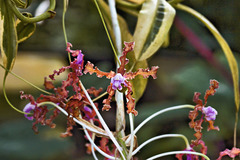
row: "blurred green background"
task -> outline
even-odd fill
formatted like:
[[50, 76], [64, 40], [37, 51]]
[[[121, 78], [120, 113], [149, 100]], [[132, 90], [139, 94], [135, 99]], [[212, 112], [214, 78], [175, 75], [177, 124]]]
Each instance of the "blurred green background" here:
[[[220, 63], [220, 67], [215, 66], [200, 55], [192, 45], [179, 31], [175, 24], [171, 29], [169, 47], [161, 49], [153, 57], [149, 59], [149, 66], [155, 65], [159, 66], [158, 77], [156, 80], [150, 79], [145, 93], [138, 103], [136, 108], [140, 114], [135, 119], [135, 127], [148, 116], [163, 108], [183, 104], [193, 104], [192, 99], [194, 92], [201, 92], [203, 96], [206, 89], [208, 89], [210, 79], [217, 79], [220, 83], [220, 87], [215, 96], [209, 97], [208, 104], [215, 108], [219, 112], [215, 124], [220, 127], [220, 132], [214, 131], [207, 132], [207, 126], [205, 125], [203, 131], [203, 139], [208, 147], [208, 154], [211, 159], [216, 159], [220, 151], [226, 148], [232, 148], [233, 138], [233, 132], [235, 109], [232, 85], [228, 66], [223, 53], [215, 40], [205, 27], [191, 16], [177, 10], [177, 17], [185, 23], [207, 46], [212, 52], [215, 60]], [[94, 159], [87, 155], [84, 146], [86, 141], [83, 137], [83, 132], [76, 127], [73, 131], [74, 137], [62, 138], [59, 137], [60, 133], [65, 131], [66, 123], [66, 118], [62, 115], [55, 120], [57, 126], [55, 130], [48, 127], [40, 127], [40, 133], [36, 136], [31, 129], [31, 122], [25, 119], [24, 116], [16, 112], [8, 106], [3, 96], [2, 91], [0, 91], [0, 105], [1, 109], [0, 124], [0, 159], [7, 160], [25, 160], [29, 159], [33, 160], [78, 159]], [[19, 45], [19, 51], [14, 72], [35, 84], [42, 87], [44, 77], [52, 73], [52, 71], [59, 68], [63, 65], [67, 65], [67, 59], [61, 21], [62, 15], [62, 1], [57, 1], [56, 16], [54, 19], [44, 21], [41, 25], [38, 25], [35, 34], [24, 42]], [[115, 69], [112, 51], [95, 6], [93, 2], [88, 0], [83, 0], [79, 1], [70, 1], [68, 11], [66, 15], [66, 27], [68, 35], [68, 41], [72, 43], [74, 49], [81, 49], [85, 55], [85, 62], [89, 60], [102, 70], [107, 71]], [[195, 9], [204, 15], [217, 27], [229, 44], [234, 52], [239, 63], [240, 23], [240, 1], [230, 0], [189, 0], [184, 3]], [[194, 139], [193, 130], [188, 127], [188, 110], [179, 110], [164, 114], [154, 119], [138, 132], [138, 145], [151, 137], [166, 133], [177, 133], [186, 135], [189, 140]], [[137, 157], [142, 160], [164, 151], [183, 150], [185, 146], [182, 139], [169, 139], [159, 140], [148, 145], [141, 150]], [[20, 99], [19, 91], [22, 90], [29, 94], [30, 93], [37, 97], [41, 93], [15, 78], [9, 75], [7, 85], [7, 91], [9, 98], [14, 105], [21, 109], [29, 102]], [[83, 84], [87, 87], [92, 86], [106, 88], [110, 81], [104, 78], [99, 79], [94, 76], [84, 75], [82, 78]], [[114, 124], [115, 112], [113, 107], [111, 111], [103, 113], [105, 119], [114, 131]], [[130, 31], [133, 31], [136, 23], [136, 18], [121, 11], [118, 12], [128, 21]], [[27, 10], [33, 13], [41, 1], [37, 0], [32, 2], [31, 7]], [[175, 159], [174, 156], [161, 159]], [[4, 71], [0, 69], [1, 77]], [[58, 79], [60, 80], [64, 79], [64, 75]], [[240, 141], [240, 137], [238, 135], [238, 145]], [[127, 126], [127, 133], [129, 129]]]

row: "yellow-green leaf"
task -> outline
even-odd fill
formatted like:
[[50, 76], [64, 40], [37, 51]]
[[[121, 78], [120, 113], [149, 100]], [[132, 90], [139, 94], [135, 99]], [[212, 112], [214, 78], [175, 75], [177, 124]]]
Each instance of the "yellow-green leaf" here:
[[146, 0], [142, 7], [142, 8], [139, 13], [136, 28], [134, 34], [133, 39], [135, 42], [135, 52], [136, 60], [141, 61], [146, 59], [152, 56], [163, 44], [166, 40], [169, 31], [172, 25], [175, 15], [175, 9], [165, 0]]
[[195, 17], [201, 21], [209, 30], [214, 36], [220, 45], [224, 52], [228, 62], [231, 72], [233, 80], [234, 89], [235, 101], [237, 113], [239, 110], [239, 76], [238, 65], [236, 60], [229, 46], [225, 40], [214, 26], [213, 24], [202, 15], [193, 9], [181, 4], [177, 4], [176, 7], [177, 8], [187, 12]]
[[[30, 37], [34, 32], [36, 28], [36, 23], [26, 23], [17, 19], [16, 24], [17, 35], [18, 39], [18, 43], [20, 43], [24, 41]], [[28, 15], [28, 17], [30, 16], [31, 18], [31, 15]]]
[[18, 45], [17, 40], [17, 36], [15, 23], [15, 19], [14, 15], [6, 2], [7, 1], [0, 1], [0, 42], [1, 52], [3, 60], [3, 64], [4, 66], [7, 70], [11, 70], [14, 64], [15, 58], [16, 58]]

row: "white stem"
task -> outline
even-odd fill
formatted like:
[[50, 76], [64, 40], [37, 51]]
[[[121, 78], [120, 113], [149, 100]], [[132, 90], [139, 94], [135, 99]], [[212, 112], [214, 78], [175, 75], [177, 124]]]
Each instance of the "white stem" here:
[[[91, 151], [92, 151], [92, 154], [95, 160], [98, 160], [97, 156], [96, 157], [95, 150], [94, 150], [94, 146], [93, 145], [91, 145]], [[95, 140], [95, 133], [92, 133], [92, 140], [94, 144], [94, 140]], [[85, 127], [83, 128], [86, 135], [86, 132], [88, 133]], [[94, 124], [92, 119], [90, 119], [90, 122], [91, 124]], [[80, 118], [83, 118], [81, 117], [81, 114], [79, 115]], [[85, 131], [86, 131], [86, 132]]]
[[154, 137], [148, 140], [143, 143], [133, 151], [132, 155], [134, 156], [138, 151], [139, 153], [140, 148], [141, 149], [148, 144], [156, 140], [164, 138], [175, 137], [183, 138], [183, 141], [184, 139], [186, 145], [186, 149], [190, 149], [190, 147], [189, 143], [187, 139], [184, 135], [178, 134], [164, 134], [166, 135], [162, 135]]
[[133, 115], [131, 112], [129, 115], [130, 127], [131, 136], [130, 134], [131, 139], [130, 137], [131, 140], [130, 143], [130, 147], [127, 159], [130, 160], [132, 157], [133, 153], [132, 153], [134, 145], [134, 135], [135, 137], [134, 130]]
[[89, 141], [94, 148], [101, 154], [105, 157], [111, 159], [115, 160], [116, 158], [107, 154], [98, 147], [91, 138], [87, 131], [85, 127], [83, 127], [85, 133]]
[[[115, 46], [116, 44], [118, 58], [121, 56], [122, 48], [121, 32], [120, 27], [118, 22], [118, 18], [116, 8], [115, 0], [108, 0], [109, 7], [110, 9], [112, 24], [112, 26], [115, 38]], [[116, 90], [115, 95], [117, 107], [116, 116], [116, 132], [121, 132], [121, 136], [124, 137], [125, 135], [124, 131], [125, 127], [125, 114], [123, 97], [123, 93], [120, 92]], [[117, 63], [117, 68], [121, 65]]]
[[[93, 129], [95, 128], [90, 127], [87, 125], [86, 125], [83, 123], [79, 121], [75, 118], [73, 116], [73, 119], [75, 122], [83, 127], [87, 128], [89, 131], [100, 134], [101, 135], [103, 135], [108, 136], [108, 135], [98, 131], [98, 130]], [[67, 116], [68, 116], [68, 113], [62, 108], [56, 104], [52, 102], [41, 102], [43, 103], [39, 103], [38, 106], [47, 105], [47, 104], [51, 105], [55, 107], [59, 110], [64, 114]]]
[[122, 49], [121, 34], [121, 33], [117, 17], [116, 7], [115, 6], [115, 0], [108, 0], [108, 2], [110, 10], [112, 22], [113, 29], [115, 37], [115, 42], [118, 53], [118, 55], [123, 51], [121, 51]]
[[109, 137], [115, 145], [117, 149], [121, 155], [124, 160], [125, 160], [124, 154], [122, 153], [122, 149], [115, 138], [110, 130], [102, 117], [97, 108], [93, 102], [87, 91], [83, 85], [81, 81], [79, 81], [80, 85], [84, 92], [91, 105], [95, 111], [97, 116], [98, 116], [98, 118], [101, 123], [101, 124], [107, 133]]
[[188, 151], [170, 151], [172, 152], [167, 152], [160, 154], [154, 156], [147, 159], [148, 160], [152, 160], [162, 157], [170, 155], [181, 154], [191, 154], [201, 156], [205, 158], [206, 160], [210, 160], [207, 156], [201, 153]]
[[[92, 154], [95, 160], [99, 160], [98, 159], [95, 153], [94, 147], [91, 143], [91, 148]], [[92, 141], [94, 142], [93, 139]], [[94, 138], [94, 137], [93, 136], [93, 138]], [[104, 151], [104, 153], [105, 153], [105, 152]]]
[[[191, 105], [180, 105], [178, 106], [170, 107], [159, 111], [153, 114], [144, 120], [143, 122], [138, 125], [134, 131], [134, 134], [136, 134], [142, 127], [144, 125], [149, 121], [155, 117], [163, 113], [173, 110], [181, 109], [185, 108], [189, 108], [194, 109], [195, 106]], [[126, 141], [126, 143], [128, 143], [130, 139], [130, 136]]]
[[115, 96], [117, 106], [116, 113], [116, 132], [120, 132], [122, 137], [126, 136], [125, 135], [124, 131], [125, 129], [125, 111], [124, 106], [123, 93], [122, 93], [117, 90], [116, 89]]

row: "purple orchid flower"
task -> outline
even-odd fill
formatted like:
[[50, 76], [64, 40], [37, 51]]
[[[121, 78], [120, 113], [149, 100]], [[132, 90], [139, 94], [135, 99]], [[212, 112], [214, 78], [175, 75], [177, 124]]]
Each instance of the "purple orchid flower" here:
[[76, 64], [82, 65], [83, 61], [83, 59], [84, 55], [82, 54], [81, 50], [77, 50], [79, 51], [77, 58], [77, 60]]
[[125, 80], [125, 78], [119, 73], [117, 73], [112, 79], [111, 77], [112, 88], [115, 90], [120, 89], [118, 90], [122, 90], [122, 85], [123, 83], [126, 87]]
[[205, 106], [202, 110], [205, 115], [205, 119], [208, 121], [211, 121], [216, 119], [216, 116], [218, 113], [215, 109], [210, 106], [206, 107]]
[[[24, 107], [23, 111], [26, 113], [29, 113], [33, 110], [35, 109], [35, 105], [34, 105], [30, 103], [29, 103]], [[29, 116], [26, 114], [23, 115], [27, 118], [27, 119], [32, 121], [33, 120], [33, 116]]]

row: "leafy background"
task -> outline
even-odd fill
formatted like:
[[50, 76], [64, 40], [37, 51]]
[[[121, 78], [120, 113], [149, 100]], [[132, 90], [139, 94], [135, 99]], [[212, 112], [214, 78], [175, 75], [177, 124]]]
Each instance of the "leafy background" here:
[[[154, 57], [149, 59], [149, 66], [156, 65], [160, 67], [158, 73], [158, 79], [154, 80], [150, 79], [145, 93], [138, 103], [137, 108], [139, 114], [135, 119], [136, 126], [149, 115], [159, 110], [170, 106], [182, 104], [193, 104], [192, 99], [194, 91], [203, 93], [208, 88], [210, 79], [217, 79], [220, 83], [220, 87], [215, 96], [209, 98], [208, 104], [217, 109], [219, 114], [215, 123], [220, 128], [220, 132], [215, 131], [207, 132], [206, 130], [207, 126], [204, 126], [203, 139], [206, 143], [208, 147], [208, 154], [211, 159], [217, 159], [219, 151], [232, 147], [234, 119], [235, 110], [232, 85], [230, 76], [223, 75], [221, 71], [203, 58], [178, 30], [174, 24], [170, 36], [170, 44], [168, 48], [160, 49]], [[1, 109], [0, 124], [0, 159], [47, 159], [51, 160], [56, 159], [93, 159], [85, 154], [85, 140], [81, 131], [77, 126], [74, 130], [74, 136], [63, 139], [59, 138], [59, 134], [65, 130], [66, 124], [64, 115], [56, 119], [57, 128], [53, 130], [48, 127], [41, 127], [39, 135], [35, 135], [31, 129], [31, 122], [27, 121], [22, 115], [17, 113], [8, 106], [5, 101], [0, 91], [0, 104]], [[32, 37], [19, 45], [19, 51], [14, 72], [40, 86], [43, 81], [43, 77], [47, 76], [53, 70], [67, 64], [67, 58], [61, 24], [62, 2], [58, 1], [56, 10], [58, 15], [52, 20], [46, 20], [42, 25], [38, 25], [36, 31]], [[84, 0], [82, 1], [70, 1], [69, 8], [66, 17], [66, 27], [68, 35], [68, 40], [73, 44], [74, 48], [81, 49], [85, 55], [85, 59], [94, 63], [101, 69], [107, 71], [115, 69], [112, 51], [95, 6], [91, 1]], [[192, 7], [204, 15], [218, 28], [229, 44], [234, 52], [239, 63], [240, 21], [240, 12], [238, 8], [240, 1], [228, 0], [197, 0], [199, 1], [189, 0], [186, 4]], [[183, 110], [179, 111], [173, 111], [162, 115], [154, 119], [137, 133], [139, 144], [152, 137], [160, 134], [169, 133], [182, 133], [187, 136], [189, 140], [194, 139], [193, 134], [193, 130], [188, 127], [188, 110]], [[193, 30], [196, 34], [209, 48], [214, 53], [214, 58], [220, 62], [227, 72], [230, 72], [219, 46], [209, 32], [199, 22], [189, 15], [177, 10], [177, 16], [189, 27]], [[168, 139], [164, 140], [159, 140], [148, 145], [138, 154], [139, 159], [144, 159], [158, 153], [173, 150], [181, 150], [185, 148], [183, 141], [178, 139]], [[27, 93], [33, 93], [36, 97], [41, 93], [25, 85], [15, 78], [9, 76], [7, 84], [9, 98], [16, 107], [23, 108], [27, 102], [19, 99], [19, 90], [23, 90]], [[87, 75], [82, 78], [83, 83], [88, 87], [93, 86], [106, 88], [110, 80], [100, 79]], [[119, 12], [127, 21], [129, 25], [129, 29], [133, 32], [136, 22], [136, 18], [120, 11]], [[110, 112], [104, 113], [104, 117], [112, 129], [114, 129], [114, 108]], [[33, 12], [41, 1], [34, 1], [28, 11]], [[161, 158], [164, 159], [174, 159], [174, 157]], [[4, 71], [1, 68], [0, 72], [2, 76]], [[46, 67], [51, 70], [46, 71]], [[10, 88], [15, 85], [15, 89]], [[18, 59], [22, 61], [18, 63]]]

